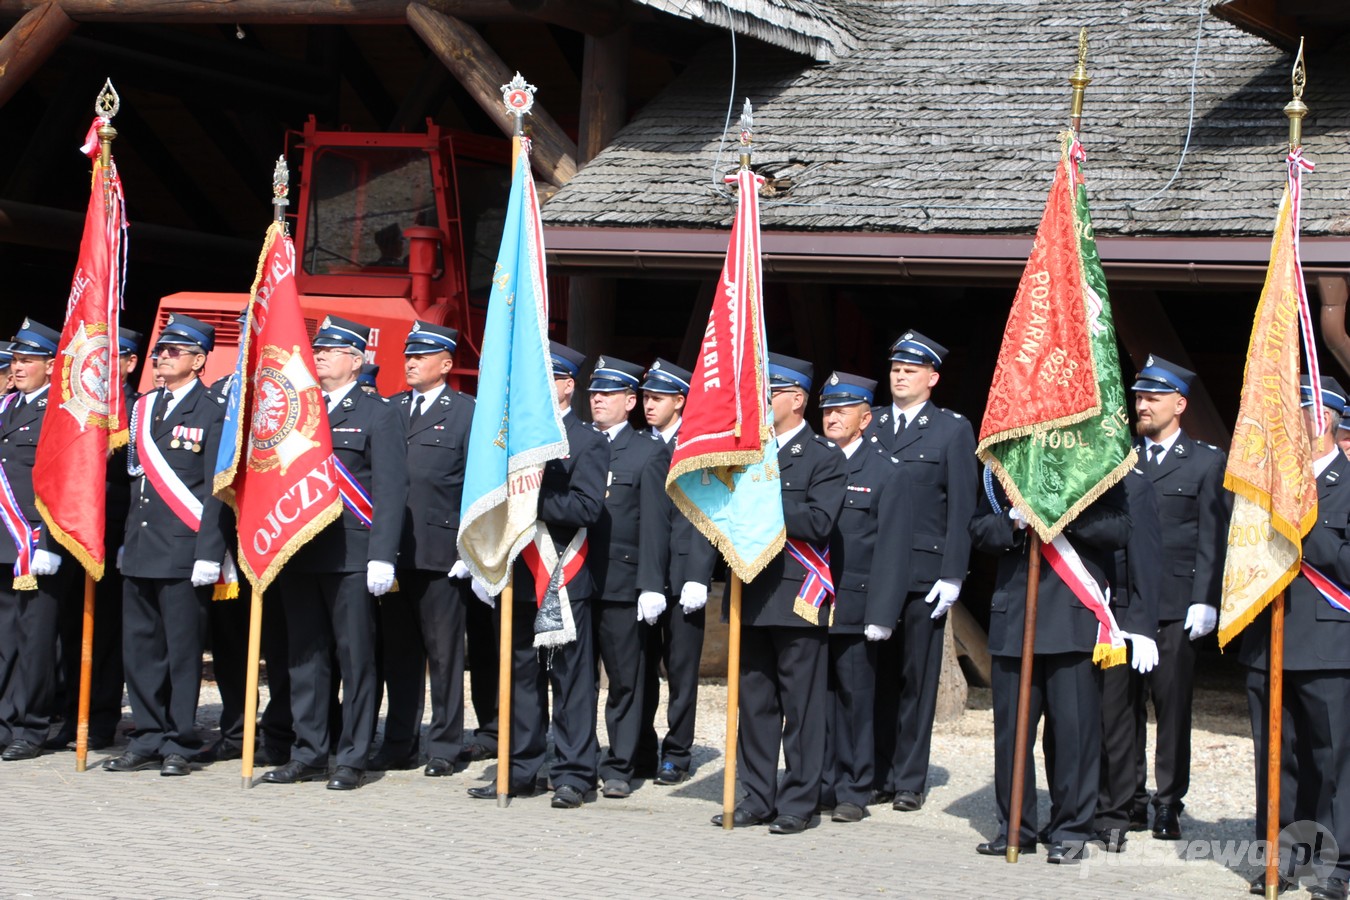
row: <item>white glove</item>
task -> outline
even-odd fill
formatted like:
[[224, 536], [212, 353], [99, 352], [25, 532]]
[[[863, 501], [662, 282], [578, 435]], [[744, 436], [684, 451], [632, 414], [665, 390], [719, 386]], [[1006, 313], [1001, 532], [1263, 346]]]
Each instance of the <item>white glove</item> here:
[[1123, 637], [1133, 643], [1132, 667], [1141, 674], [1147, 674], [1159, 663], [1159, 653], [1156, 641], [1143, 635], [1127, 633]]
[[395, 576], [394, 566], [388, 562], [377, 560], [370, 560], [367, 566], [367, 589], [374, 596], [379, 597], [389, 592], [393, 585]]
[[57, 574], [61, 564], [61, 557], [54, 553], [40, 549], [36, 549], [31, 562], [31, 571], [34, 576], [47, 576]]
[[1207, 604], [1193, 604], [1189, 606], [1183, 627], [1189, 633], [1189, 639], [1193, 641], [1205, 636], [1215, 629], [1217, 622], [1217, 610]]
[[192, 587], [199, 587], [216, 584], [221, 572], [221, 563], [208, 560], [198, 559], [194, 563], [191, 579]]
[[1009, 511], [1009, 517], [1015, 524], [1019, 530], [1025, 530], [1027, 527], [1027, 521], [1017, 508], [1011, 508]]
[[470, 577], [470, 573], [463, 561], [457, 560], [448, 574], [449, 579], [461, 579]]
[[930, 618], [937, 619], [944, 615], [956, 601], [959, 596], [963, 582], [959, 579], [939, 579], [932, 587], [925, 598], [925, 603], [936, 604]]
[[640, 593], [637, 602], [637, 620], [645, 622], [649, 625], [655, 625], [659, 617], [663, 613], [667, 606], [666, 598], [661, 594], [656, 592], [647, 591]]
[[865, 626], [864, 635], [867, 641], [882, 641], [887, 640], [893, 635], [893, 627], [869, 624]]
[[490, 608], [495, 608], [496, 603], [494, 597], [489, 595], [485, 586], [477, 578], [471, 579], [471, 589], [474, 596]]
[[690, 581], [683, 584], [680, 595], [680, 605], [686, 615], [697, 611], [705, 607], [708, 599], [708, 587], [700, 583]]
[[119, 545], [116, 555], [115, 565], [118, 571], [120, 572], [122, 568], [124, 553], [124, 547]]

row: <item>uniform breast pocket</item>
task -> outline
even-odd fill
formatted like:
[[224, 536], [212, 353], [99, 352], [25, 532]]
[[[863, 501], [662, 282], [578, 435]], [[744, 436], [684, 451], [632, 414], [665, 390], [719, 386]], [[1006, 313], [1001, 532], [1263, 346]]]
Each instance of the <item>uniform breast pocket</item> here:
[[796, 478], [788, 476], [783, 478], [781, 485], [781, 493], [785, 501], [790, 500], [801, 502], [805, 501], [806, 493], [806, 483], [804, 478]]
[[911, 448], [902, 455], [901, 462], [906, 468], [906, 474], [916, 482], [927, 484], [938, 483], [941, 477], [941, 455], [935, 450], [922, 448], [918, 449]]
[[636, 479], [634, 473], [625, 471], [610, 471], [608, 477], [608, 493], [625, 492], [629, 492], [633, 490]]
[[416, 444], [424, 448], [433, 448], [456, 449], [459, 445], [458, 437], [448, 433], [433, 430], [419, 435]]
[[854, 509], [866, 512], [872, 508], [872, 492], [855, 491], [850, 488], [846, 493], [844, 506], [848, 509]]
[[1320, 596], [1315, 600], [1315, 619], [1319, 621], [1340, 622], [1350, 622], [1350, 613], [1333, 606], [1324, 598]]
[[1336, 511], [1322, 516], [1320, 522], [1321, 526], [1331, 529], [1344, 537], [1350, 524], [1350, 513]]
[[332, 435], [334, 451], [343, 450], [359, 455], [364, 454], [368, 444], [367, 435], [363, 432], [339, 432]]
[[1199, 482], [1178, 482], [1169, 484], [1159, 489], [1159, 514], [1163, 517], [1189, 519], [1194, 518], [1198, 513], [1198, 504]]
[[459, 524], [459, 511], [446, 508], [432, 508], [427, 511], [426, 520], [427, 525], [449, 529], [457, 528]]

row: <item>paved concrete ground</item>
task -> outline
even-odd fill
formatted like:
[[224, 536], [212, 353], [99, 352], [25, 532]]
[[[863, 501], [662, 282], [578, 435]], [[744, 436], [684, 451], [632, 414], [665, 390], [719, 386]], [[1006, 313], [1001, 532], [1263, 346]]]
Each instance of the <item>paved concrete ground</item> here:
[[[940, 728], [935, 748], [934, 786], [924, 810], [908, 815], [881, 808], [860, 824], [818, 823], [802, 836], [771, 836], [763, 827], [724, 832], [707, 821], [720, 807], [722, 773], [720, 714], [724, 689], [705, 685], [697, 772], [691, 781], [673, 788], [642, 784], [627, 801], [598, 799], [575, 811], [552, 810], [547, 796], [517, 800], [507, 809], [468, 797], [465, 788], [492, 778], [496, 762], [477, 763], [454, 777], [431, 779], [416, 771], [386, 773], [351, 794], [327, 791], [322, 784], [241, 788], [238, 763], [217, 764], [185, 778], [163, 778], [153, 771], [113, 776], [96, 765], [116, 751], [91, 752], [89, 772], [75, 773], [73, 753], [49, 754], [33, 762], [0, 763], [0, 897], [210, 897], [533, 896], [553, 898], [631, 896], [717, 897], [846, 896], [1037, 898], [1063, 896], [1103, 897], [1244, 897], [1249, 867], [1177, 859], [1193, 845], [1161, 843], [1137, 834], [1123, 855], [1096, 854], [1085, 866], [1048, 867], [1041, 856], [1025, 856], [1018, 865], [976, 855], [972, 848], [993, 829], [992, 746], [985, 733], [988, 709], [972, 709], [961, 722]], [[1251, 835], [1251, 821], [1191, 819], [1188, 809], [1187, 838], [1241, 840]], [[1203, 731], [1196, 742], [1233, 738]], [[1252, 792], [1248, 782], [1232, 788]]]

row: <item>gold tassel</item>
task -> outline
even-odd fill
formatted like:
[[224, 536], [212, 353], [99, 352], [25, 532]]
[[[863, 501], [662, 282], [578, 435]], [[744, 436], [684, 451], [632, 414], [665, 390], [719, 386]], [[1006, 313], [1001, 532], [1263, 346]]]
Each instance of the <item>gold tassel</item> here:
[[800, 596], [795, 598], [793, 609], [796, 614], [813, 625], [819, 625], [819, 609]]
[[235, 599], [239, 596], [239, 587], [238, 582], [232, 582], [225, 584], [214, 584], [212, 601], [221, 601]]
[[19, 576], [14, 579], [12, 588], [16, 591], [36, 591], [38, 586], [36, 576], [29, 574], [30, 575]]

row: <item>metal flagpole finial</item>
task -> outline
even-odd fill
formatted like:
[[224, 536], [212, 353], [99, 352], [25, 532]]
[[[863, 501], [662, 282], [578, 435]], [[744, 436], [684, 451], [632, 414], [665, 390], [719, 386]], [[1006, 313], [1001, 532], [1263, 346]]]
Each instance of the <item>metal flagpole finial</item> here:
[[1072, 90], [1071, 121], [1071, 128], [1076, 133], [1080, 131], [1084, 93], [1091, 79], [1087, 72], [1086, 64], [1088, 47], [1087, 32], [1086, 27], [1082, 27], [1079, 34], [1077, 64], [1068, 80]]
[[288, 197], [289, 189], [289, 174], [284, 155], [280, 155], [274, 168], [273, 177], [273, 190], [274, 222], [280, 225], [283, 221], [285, 208], [289, 205]]
[[100, 163], [106, 169], [111, 166], [111, 142], [117, 136], [117, 132], [110, 122], [120, 109], [120, 97], [108, 77], [103, 87], [97, 96], [94, 106], [96, 116], [104, 120], [97, 129], [100, 145]]
[[753, 142], [753, 116], [751, 103], [747, 97], [744, 102], [739, 124], [740, 133], [741, 153], [741, 166], [749, 169]]
[[1301, 36], [1298, 52], [1295, 59], [1291, 75], [1292, 91], [1293, 99], [1282, 109], [1289, 120], [1289, 146], [1291, 152], [1301, 146], [1303, 120], [1309, 111], [1302, 99], [1306, 82], [1306, 68], [1304, 58], [1303, 38]]
[[531, 113], [534, 100], [534, 95], [537, 89], [534, 85], [528, 83], [518, 71], [512, 80], [506, 84], [501, 86], [501, 90], [507, 114], [515, 117], [515, 134], [523, 135], [523, 117]]

